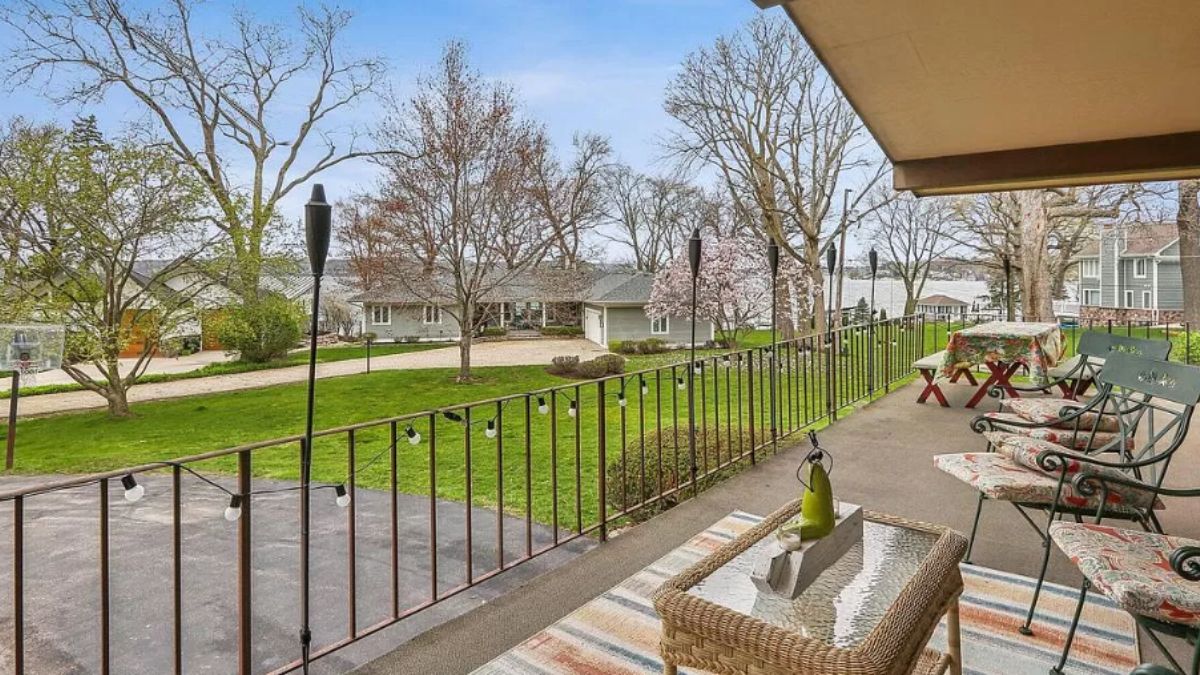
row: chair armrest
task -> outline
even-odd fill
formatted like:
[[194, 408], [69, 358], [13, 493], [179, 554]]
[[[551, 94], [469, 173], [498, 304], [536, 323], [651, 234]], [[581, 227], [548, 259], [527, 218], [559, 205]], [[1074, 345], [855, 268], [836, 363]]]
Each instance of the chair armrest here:
[[1156, 664], [1145, 663], [1140, 665], [1130, 672], [1130, 675], [1178, 675], [1177, 672], [1169, 668]]
[[1170, 565], [1175, 572], [1188, 581], [1200, 581], [1200, 546], [1183, 546], [1174, 550], [1169, 557]]
[[1084, 470], [1079, 473], [1071, 480], [1077, 492], [1084, 496], [1094, 496], [1101, 491], [1107, 491], [1109, 484], [1126, 486], [1154, 493], [1161, 496], [1186, 497], [1200, 497], [1200, 487], [1188, 488], [1174, 488], [1154, 485], [1143, 482], [1131, 477], [1092, 473]]

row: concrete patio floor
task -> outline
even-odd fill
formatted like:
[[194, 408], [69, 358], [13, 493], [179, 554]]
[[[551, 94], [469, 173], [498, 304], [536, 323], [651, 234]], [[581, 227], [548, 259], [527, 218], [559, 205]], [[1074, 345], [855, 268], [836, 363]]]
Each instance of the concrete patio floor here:
[[[354, 672], [360, 675], [393, 675], [401, 673], [460, 673], [472, 670], [534, 634], [662, 556], [735, 509], [761, 514], [769, 513], [800, 494], [794, 473], [808, 443], [802, 437], [793, 439], [773, 457], [673, 509], [646, 522], [514, 591], [421, 635], [392, 652]], [[979, 412], [962, 407], [975, 388], [964, 386], [944, 386], [951, 408], [913, 402], [921, 388], [915, 382], [853, 413], [820, 433], [821, 445], [837, 455], [832, 481], [839, 498], [879, 511], [947, 525], [968, 534], [977, 497], [967, 486], [934, 468], [931, 459], [935, 454], [982, 450], [983, 441], [967, 424]], [[980, 565], [1031, 576], [1036, 573], [1040, 551], [1039, 539], [1008, 504], [986, 503], [973, 558]], [[1169, 485], [1200, 486], [1200, 435], [1194, 433], [1172, 463]], [[1200, 526], [1195, 501], [1169, 500], [1161, 521], [1169, 533], [1200, 539]], [[1069, 561], [1055, 548], [1048, 579], [1073, 586], [1081, 579]], [[1161, 660], [1147, 640], [1143, 640], [1144, 660]], [[986, 398], [979, 411], [994, 409], [996, 403]]]

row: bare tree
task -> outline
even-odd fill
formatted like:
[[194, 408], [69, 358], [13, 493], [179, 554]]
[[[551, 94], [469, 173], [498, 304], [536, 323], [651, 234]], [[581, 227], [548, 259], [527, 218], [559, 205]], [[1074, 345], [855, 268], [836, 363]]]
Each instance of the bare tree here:
[[[352, 15], [339, 9], [299, 10], [296, 24], [261, 23], [244, 12], [233, 15], [229, 38], [197, 33], [193, 0], [172, 0], [159, 9], [142, 10], [121, 0], [17, 0], [0, 10], [0, 19], [21, 38], [9, 53], [9, 77], [20, 84], [41, 79], [52, 85], [62, 76], [71, 78], [52, 99], [56, 102], [97, 102], [117, 88], [142, 107], [175, 156], [195, 173], [218, 209], [217, 226], [227, 235], [237, 267], [236, 290], [249, 301], [257, 296], [268, 230], [278, 219], [278, 205], [292, 190], [328, 168], [354, 158], [377, 154], [362, 147], [354, 131], [340, 137], [332, 132], [335, 116], [374, 90], [385, 69], [381, 60], [345, 58], [339, 41]], [[299, 119], [288, 129], [281, 122], [283, 111], [299, 111]], [[324, 147], [311, 154], [304, 151], [315, 142]]]
[[919, 199], [909, 194], [894, 197], [876, 194], [875, 198], [886, 202], [864, 220], [865, 238], [867, 242], [881, 249], [886, 269], [900, 278], [905, 287], [904, 315], [913, 313], [929, 275], [932, 263], [944, 257], [957, 243], [949, 236], [956, 223], [953, 202], [940, 198]]
[[580, 261], [581, 246], [585, 235], [593, 229], [603, 216], [604, 206], [601, 187], [611, 154], [611, 146], [607, 138], [592, 134], [576, 134], [573, 139], [574, 156], [565, 170], [554, 156], [552, 149], [543, 135], [544, 147], [535, 150], [531, 196], [541, 218], [545, 223], [553, 243], [552, 253], [561, 267], [575, 269]]
[[[337, 203], [336, 211], [339, 215], [335, 237], [341, 249], [348, 259], [351, 271], [360, 289], [369, 290], [378, 288], [386, 283], [390, 277], [389, 265], [394, 258], [396, 243], [381, 205], [369, 196], [360, 195]], [[400, 209], [399, 205], [393, 205], [393, 210]]]
[[529, 201], [540, 150], [546, 146], [540, 126], [520, 117], [518, 101], [512, 89], [502, 83], [485, 81], [469, 64], [462, 43], [448, 43], [436, 72], [420, 78], [412, 98], [393, 107], [378, 131], [381, 145], [401, 151], [383, 163], [387, 173], [383, 188], [391, 234], [397, 243], [391, 277], [424, 302], [441, 307], [458, 321], [461, 329], [459, 382], [471, 380], [471, 350], [474, 334], [487, 319], [487, 309], [499, 290], [543, 258], [552, 243], [544, 237], [544, 223], [535, 216]]
[[1180, 254], [1180, 265], [1183, 287], [1183, 321], [1188, 322], [1200, 322], [1200, 205], [1197, 198], [1200, 193], [1200, 180], [1178, 181], [1177, 188], [1178, 204], [1176, 216]]
[[1022, 316], [1027, 321], [1054, 321], [1053, 299], [1062, 291], [1068, 270], [1076, 263], [1075, 258], [1086, 243], [1095, 239], [1098, 223], [1119, 224], [1135, 211], [1137, 197], [1146, 190], [1139, 184], [1041, 189], [982, 195], [975, 207], [966, 211], [968, 223], [956, 237], [962, 242], [992, 257], [984, 263], [999, 269], [1007, 258], [1019, 278], [1007, 283], [1019, 286]]
[[[667, 142], [668, 151], [684, 160], [714, 168], [728, 191], [735, 207], [752, 222], [762, 238], [774, 239], [787, 254], [801, 261], [819, 296], [822, 285], [821, 256], [825, 247], [840, 234], [841, 225], [828, 223], [833, 198], [847, 181], [856, 180], [855, 198], [847, 207], [860, 213], [865, 194], [884, 176], [885, 166], [871, 155], [871, 143], [854, 111], [820, 67], [818, 60], [791, 24], [785, 20], [758, 16], [737, 32], [689, 55], [666, 92], [665, 110], [683, 126]], [[824, 316], [818, 316], [818, 330], [824, 329]]]
[[704, 218], [712, 215], [697, 211], [696, 189], [676, 176], [649, 176], [621, 163], [607, 172], [605, 187], [607, 210], [605, 218], [610, 227], [609, 231], [600, 233], [600, 237], [629, 249], [634, 269], [655, 273], [662, 270], [669, 261], [675, 258], [692, 227], [701, 226]]
[[[26, 154], [18, 164], [31, 171], [23, 176], [6, 175], [0, 184], [6, 202], [16, 190], [23, 205], [16, 217], [0, 222], [6, 236], [17, 238], [20, 269], [13, 280], [15, 290], [35, 302], [40, 314], [68, 324], [67, 349], [63, 370], [81, 386], [106, 398], [110, 416], [129, 416], [127, 391], [144, 373], [163, 338], [184, 319], [195, 295], [208, 286], [208, 274], [198, 273], [194, 261], [212, 243], [204, 239], [200, 206], [202, 190], [189, 171], [162, 149], [125, 138], [112, 144], [101, 139], [91, 119], [79, 122], [71, 133], [52, 128], [32, 129], [4, 141], [17, 147], [5, 156]], [[135, 349], [132, 364], [121, 364], [121, 355]], [[146, 265], [145, 260], [170, 256], [167, 262]]]

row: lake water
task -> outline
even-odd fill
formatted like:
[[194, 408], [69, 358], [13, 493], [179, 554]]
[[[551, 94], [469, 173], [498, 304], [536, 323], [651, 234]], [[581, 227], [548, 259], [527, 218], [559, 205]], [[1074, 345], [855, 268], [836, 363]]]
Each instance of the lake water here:
[[[987, 282], [959, 280], [950, 281], [936, 280], [929, 280], [925, 284], [920, 297], [936, 294], [941, 294], [961, 300], [969, 304], [974, 303], [978, 296], [987, 294]], [[901, 316], [904, 307], [905, 293], [903, 282], [898, 279], [881, 279], [876, 279], [875, 298], [876, 309], [883, 308], [889, 317]], [[853, 307], [861, 297], [870, 301], [871, 283], [869, 279], [845, 279], [843, 288], [842, 307]]]

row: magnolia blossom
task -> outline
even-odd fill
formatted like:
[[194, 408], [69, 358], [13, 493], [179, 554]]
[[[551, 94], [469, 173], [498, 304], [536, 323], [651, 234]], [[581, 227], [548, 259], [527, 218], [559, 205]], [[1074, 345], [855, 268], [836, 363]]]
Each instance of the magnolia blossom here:
[[[696, 308], [698, 318], [712, 321], [719, 332], [735, 339], [751, 328], [758, 319], [768, 316], [770, 311], [771, 283], [765, 245], [751, 237], [708, 239], [703, 244], [700, 269], [697, 281]], [[656, 275], [646, 311], [653, 318], [665, 316], [688, 316], [691, 308], [691, 272], [686, 250]], [[806, 315], [811, 303], [809, 285], [798, 264], [785, 256], [781, 256], [779, 276], [777, 280], [781, 314], [791, 317], [794, 323]]]

